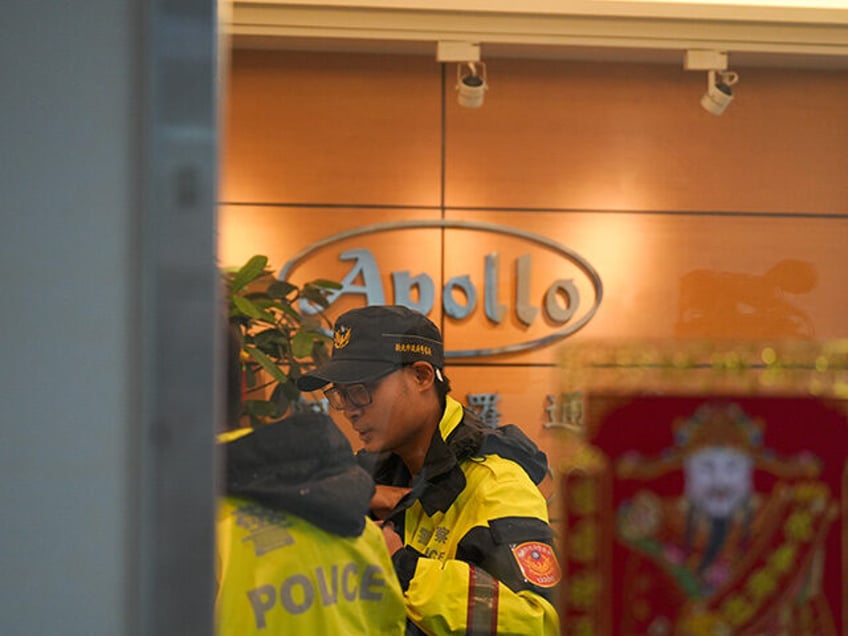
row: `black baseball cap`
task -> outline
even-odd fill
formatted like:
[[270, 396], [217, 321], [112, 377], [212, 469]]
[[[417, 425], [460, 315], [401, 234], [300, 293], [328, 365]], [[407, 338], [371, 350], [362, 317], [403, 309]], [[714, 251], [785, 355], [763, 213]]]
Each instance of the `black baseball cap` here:
[[428, 362], [435, 368], [442, 369], [444, 364], [443, 344], [439, 329], [425, 315], [403, 306], [395, 305], [387, 306], [377, 305], [351, 310], [341, 315], [335, 322], [332, 356], [328, 362], [315, 370], [298, 378], [297, 385], [301, 391], [314, 391], [329, 383], [348, 384], [370, 381], [404, 365], [420, 360]]

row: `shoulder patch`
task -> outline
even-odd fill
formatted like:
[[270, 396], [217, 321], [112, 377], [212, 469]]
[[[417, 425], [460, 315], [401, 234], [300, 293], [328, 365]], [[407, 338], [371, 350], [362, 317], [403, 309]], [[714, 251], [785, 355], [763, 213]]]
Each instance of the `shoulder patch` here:
[[558, 584], [561, 578], [560, 568], [552, 548], [545, 543], [533, 541], [515, 545], [511, 549], [517, 563], [525, 579], [534, 585], [545, 588], [553, 587]]

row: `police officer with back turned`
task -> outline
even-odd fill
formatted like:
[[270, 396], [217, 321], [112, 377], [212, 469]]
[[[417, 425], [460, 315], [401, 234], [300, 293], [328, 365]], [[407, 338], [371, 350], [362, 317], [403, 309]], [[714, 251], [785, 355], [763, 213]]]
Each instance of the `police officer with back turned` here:
[[[243, 428], [224, 432], [218, 437], [226, 461], [225, 484], [226, 496], [220, 499], [217, 524], [218, 589], [216, 601], [216, 623], [218, 636], [246, 636], [250, 634], [345, 635], [401, 636], [407, 625], [402, 594], [380, 529], [366, 515], [374, 490], [374, 481], [357, 463], [350, 444], [326, 414], [299, 414], [257, 429]], [[240, 399], [240, 372], [231, 378], [230, 405]]]

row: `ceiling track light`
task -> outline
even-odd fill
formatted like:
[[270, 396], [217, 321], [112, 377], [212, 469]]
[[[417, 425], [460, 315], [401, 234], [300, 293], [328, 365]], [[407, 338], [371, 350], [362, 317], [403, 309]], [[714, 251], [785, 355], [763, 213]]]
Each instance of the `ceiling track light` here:
[[456, 83], [457, 99], [460, 106], [467, 108], [479, 108], [483, 104], [485, 93], [488, 89], [485, 63], [480, 61], [480, 45], [476, 43], [449, 41], [437, 42], [437, 61], [443, 63], [457, 62], [457, 78]]
[[685, 53], [684, 66], [685, 70], [707, 70], [707, 90], [701, 99], [701, 106], [709, 113], [718, 116], [723, 113], [734, 97], [732, 86], [738, 82], [739, 77], [737, 73], [727, 70], [727, 52], [707, 50], [690, 50]]
[[478, 108], [482, 106], [486, 90], [488, 90], [488, 85], [486, 77], [486, 65], [482, 62], [467, 62], [462, 64], [457, 64], [457, 82], [456, 87], [458, 104], [463, 107], [468, 108]]
[[723, 71], [709, 70], [707, 78], [707, 90], [701, 99], [701, 106], [708, 112], [714, 115], [718, 116], [723, 113], [734, 97], [732, 87], [738, 80], [738, 73], [731, 71]]

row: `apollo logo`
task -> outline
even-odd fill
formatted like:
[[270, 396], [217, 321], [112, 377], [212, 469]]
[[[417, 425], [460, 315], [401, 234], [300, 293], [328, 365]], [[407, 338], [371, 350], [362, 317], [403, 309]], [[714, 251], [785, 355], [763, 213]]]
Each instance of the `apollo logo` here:
[[[479, 357], [517, 352], [545, 346], [575, 333], [590, 321], [599, 308], [603, 293], [600, 276], [588, 261], [569, 248], [549, 238], [511, 227], [481, 222], [442, 219], [389, 222], [365, 226], [331, 235], [301, 250], [279, 271], [278, 278], [286, 281], [300, 266], [326, 255], [327, 251], [344, 243], [345, 248], [337, 252], [337, 262], [350, 263], [344, 276], [329, 276], [322, 272], [319, 276], [340, 281], [342, 288], [330, 296], [331, 303], [346, 295], [357, 295], [364, 299], [366, 305], [400, 304], [430, 315], [437, 300], [434, 280], [442, 276], [407, 269], [428, 255], [431, 262], [434, 255], [415, 252], [423, 230], [443, 231], [441, 241], [449, 234], [456, 251], [450, 259], [468, 263], [466, 272], [445, 272], [446, 281], [441, 288], [441, 307], [450, 322], [473, 329], [472, 320], [482, 314], [486, 320], [486, 327], [494, 327], [508, 334], [515, 341], [495, 346], [446, 350], [445, 358]], [[390, 271], [392, 296], [386, 294], [383, 276], [387, 249], [395, 254], [394, 261], [402, 266]], [[305, 302], [300, 307], [304, 313], [315, 313], [316, 308]], [[493, 242], [508, 246], [508, 256], [492, 246]], [[350, 248], [351, 239], [360, 239], [360, 244]], [[446, 346], [451, 336], [446, 332]]]

